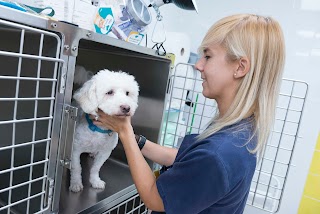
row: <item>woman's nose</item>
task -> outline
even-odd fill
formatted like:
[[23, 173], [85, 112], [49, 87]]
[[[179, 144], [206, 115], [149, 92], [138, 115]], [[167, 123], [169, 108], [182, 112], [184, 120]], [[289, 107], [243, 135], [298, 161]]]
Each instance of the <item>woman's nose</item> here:
[[196, 69], [201, 72], [203, 71], [203, 65], [202, 58], [201, 58], [196, 62], [195, 67]]

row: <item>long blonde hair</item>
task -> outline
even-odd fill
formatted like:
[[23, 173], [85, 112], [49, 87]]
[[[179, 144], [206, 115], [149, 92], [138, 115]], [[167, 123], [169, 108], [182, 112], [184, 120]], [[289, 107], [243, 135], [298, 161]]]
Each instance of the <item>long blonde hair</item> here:
[[269, 134], [274, 122], [276, 105], [282, 76], [285, 59], [285, 47], [283, 34], [279, 23], [271, 17], [266, 17], [248, 14], [240, 14], [226, 17], [220, 20], [211, 27], [203, 40], [199, 49], [203, 52], [204, 49], [214, 44], [221, 45], [227, 50], [227, 60], [238, 60], [246, 56], [250, 62], [250, 70], [242, 79], [233, 102], [227, 112], [223, 115], [214, 117], [206, 130], [198, 136], [199, 140], [205, 139], [225, 127], [236, 123], [249, 116], [254, 115], [254, 134], [257, 138], [257, 144], [254, 149], [248, 149], [252, 153], [258, 153], [260, 157], [264, 147], [268, 139]]

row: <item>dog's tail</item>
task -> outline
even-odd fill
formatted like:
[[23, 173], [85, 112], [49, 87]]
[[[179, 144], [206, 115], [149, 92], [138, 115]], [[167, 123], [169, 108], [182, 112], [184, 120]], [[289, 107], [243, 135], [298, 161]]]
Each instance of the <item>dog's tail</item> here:
[[87, 71], [83, 66], [76, 65], [75, 69], [74, 78], [74, 83], [79, 85], [81, 86], [93, 76], [93, 73], [91, 71]]

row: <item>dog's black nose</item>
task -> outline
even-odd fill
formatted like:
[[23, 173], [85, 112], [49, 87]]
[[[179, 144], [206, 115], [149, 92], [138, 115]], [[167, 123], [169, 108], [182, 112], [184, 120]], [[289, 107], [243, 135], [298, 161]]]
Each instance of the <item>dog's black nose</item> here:
[[126, 105], [121, 105], [120, 108], [123, 113], [128, 113], [130, 110], [130, 106]]

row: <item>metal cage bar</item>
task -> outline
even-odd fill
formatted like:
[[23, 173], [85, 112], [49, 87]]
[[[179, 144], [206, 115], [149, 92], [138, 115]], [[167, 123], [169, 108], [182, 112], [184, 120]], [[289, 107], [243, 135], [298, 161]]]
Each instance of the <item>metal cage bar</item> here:
[[147, 214], [148, 212], [148, 210], [143, 203], [140, 198], [138, 194], [137, 194], [133, 196], [119, 204], [109, 210], [103, 213], [106, 214], [124, 214], [122, 213], [129, 214]]
[[[289, 82], [292, 86], [286, 89], [290, 93], [284, 93], [280, 92], [279, 96], [284, 96], [288, 97], [289, 101], [286, 108], [277, 106], [277, 109], [281, 109], [285, 111], [284, 119], [276, 117], [276, 122], [283, 122], [282, 126], [280, 131], [273, 129], [269, 140], [267, 144], [267, 148], [272, 147], [276, 149], [272, 152], [275, 158], [269, 158], [265, 157], [267, 149], [264, 151], [264, 155], [261, 161], [260, 169], [256, 170], [258, 176], [254, 190], [250, 193], [254, 196], [249, 204], [255, 207], [274, 213], [278, 211], [281, 204], [282, 197], [290, 167], [294, 165], [291, 164], [293, 152], [296, 144], [297, 139], [299, 138], [298, 133], [308, 89], [308, 85], [304, 82], [293, 80], [283, 79], [283, 85]], [[291, 141], [292, 145], [291, 148], [284, 148], [280, 145], [283, 143], [286, 136], [292, 137]], [[289, 156], [287, 162], [278, 161], [281, 151], [288, 151], [287, 156]], [[292, 108], [293, 103], [295, 98], [302, 100], [301, 107], [299, 110]], [[286, 133], [286, 125], [290, 123], [296, 125], [296, 130], [295, 128], [292, 134]], [[267, 161], [271, 162], [271, 170], [267, 171], [262, 170], [263, 163], [267, 160]], [[277, 145], [272, 145], [272, 138], [276, 134], [280, 134], [279, 138], [277, 141]], [[290, 112], [294, 112], [298, 113], [298, 117], [294, 122], [290, 117]], [[262, 172], [269, 177], [267, 183], [263, 183], [261, 178]], [[281, 175], [276, 170], [276, 166], [279, 166], [279, 164], [285, 166], [285, 169], [280, 171]], [[303, 96], [296, 96], [293, 94], [298, 92], [294, 90], [297, 86], [298, 89], [300, 87], [299, 93], [302, 93]], [[255, 200], [257, 196], [262, 197], [262, 203], [257, 203]], [[264, 191], [258, 191], [258, 185], [266, 187]], [[276, 179], [276, 184], [272, 185], [272, 178]], [[283, 179], [282, 184], [279, 184], [279, 179]], [[279, 185], [282, 187], [280, 189], [275, 185]], [[270, 206], [267, 206], [267, 202], [269, 202]], [[282, 105], [278, 101], [278, 105]], [[273, 193], [270, 191], [275, 190]]]

